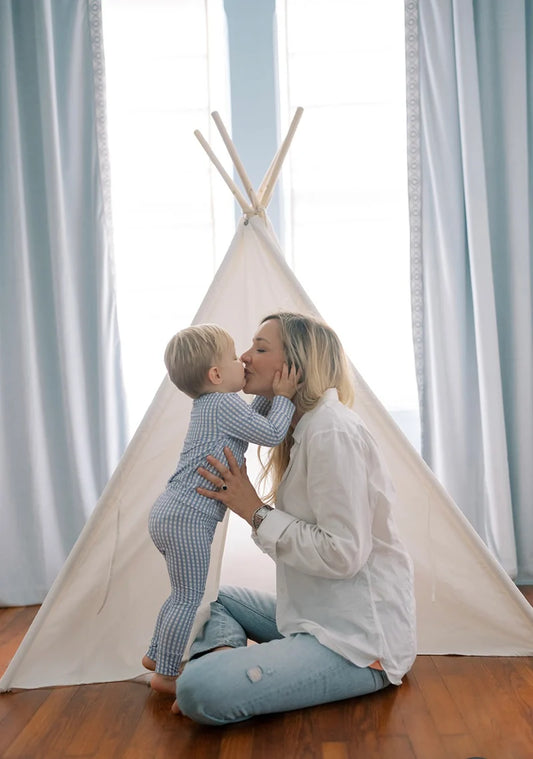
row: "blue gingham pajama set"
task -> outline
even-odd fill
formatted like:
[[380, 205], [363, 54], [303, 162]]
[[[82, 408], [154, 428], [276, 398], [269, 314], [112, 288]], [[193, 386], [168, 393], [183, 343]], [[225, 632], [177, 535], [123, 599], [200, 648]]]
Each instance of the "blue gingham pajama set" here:
[[277, 445], [284, 439], [294, 412], [294, 404], [285, 396], [275, 396], [272, 403], [259, 396], [249, 405], [236, 393], [207, 393], [194, 400], [188, 431], [176, 470], [152, 508], [149, 519], [149, 532], [154, 543], [165, 559], [171, 583], [171, 593], [160, 610], [147, 656], [156, 661], [156, 672], [170, 676], [177, 675], [198, 607], [203, 597], [210, 560], [210, 550], [217, 523], [223, 519], [226, 509], [224, 505], [197, 493], [196, 487], [210, 487], [197, 471], [200, 466], [209, 468], [205, 456], [210, 455], [225, 462], [223, 448], [228, 445], [241, 466], [248, 443], [270, 446]]

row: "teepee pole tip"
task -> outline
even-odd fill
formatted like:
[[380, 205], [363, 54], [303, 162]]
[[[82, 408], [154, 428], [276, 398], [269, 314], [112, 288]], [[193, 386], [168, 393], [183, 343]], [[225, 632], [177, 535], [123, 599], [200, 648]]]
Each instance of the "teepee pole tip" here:
[[262, 206], [266, 208], [270, 201], [280, 172], [285, 158], [303, 113], [303, 107], [299, 106], [296, 110], [285, 138], [273, 162], [269, 168], [261, 185], [259, 195], [259, 201]]
[[245, 190], [255, 211], [259, 211], [259, 206], [255, 192], [242, 162], [239, 156], [235, 146], [228, 133], [218, 112], [214, 111], [211, 115], [225, 144], [238, 174], [243, 184]]
[[226, 171], [205, 139], [199, 130], [195, 130], [194, 134], [217, 169], [231, 191], [242, 210], [246, 214], [250, 214], [254, 213], [254, 209], [250, 206], [230, 176]]

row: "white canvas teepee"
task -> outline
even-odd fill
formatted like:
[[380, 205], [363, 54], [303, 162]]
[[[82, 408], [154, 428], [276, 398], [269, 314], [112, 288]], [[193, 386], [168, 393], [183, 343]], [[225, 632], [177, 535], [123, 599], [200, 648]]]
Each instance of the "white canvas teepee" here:
[[[132, 679], [142, 674], [141, 659], [151, 635], [155, 616], [169, 589], [165, 565], [147, 534], [149, 508], [174, 468], [188, 423], [190, 401], [165, 378], [131, 443], [16, 654], [0, 682], [0, 690]], [[533, 655], [533, 611], [354, 368], [357, 389], [354, 409], [362, 416], [381, 447], [398, 491], [395, 513], [399, 531], [414, 561], [419, 654], [503, 655]], [[219, 322], [233, 335], [237, 346], [246, 347], [262, 316], [277, 310], [318, 313], [284, 260], [266, 215], [247, 205], [247, 212], [193, 322]], [[227, 522], [219, 525], [212, 551], [211, 566], [204, 601], [195, 625], [198, 629], [208, 613], [208, 604], [216, 595]], [[282, 159], [269, 171], [260, 191], [249, 195], [253, 207], [270, 193]]]

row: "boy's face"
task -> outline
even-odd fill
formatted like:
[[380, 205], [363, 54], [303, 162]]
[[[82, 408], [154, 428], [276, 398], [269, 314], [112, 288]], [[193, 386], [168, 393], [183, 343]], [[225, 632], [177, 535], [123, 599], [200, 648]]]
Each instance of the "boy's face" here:
[[234, 344], [228, 348], [223, 353], [221, 359], [217, 362], [222, 378], [222, 386], [218, 389], [228, 392], [238, 392], [243, 389], [244, 383], [244, 367], [242, 361], [237, 357]]

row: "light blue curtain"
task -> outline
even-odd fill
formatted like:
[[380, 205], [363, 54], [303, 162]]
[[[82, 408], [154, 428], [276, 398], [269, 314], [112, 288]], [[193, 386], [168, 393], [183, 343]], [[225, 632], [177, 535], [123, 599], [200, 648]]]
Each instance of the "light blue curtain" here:
[[1, 490], [0, 555], [0, 606], [41, 602], [97, 500], [126, 444], [126, 432], [110, 243], [100, 4], [94, 0], [0, 0], [0, 476]]
[[407, 39], [414, 328], [422, 416], [423, 456], [508, 573], [524, 584], [533, 582], [533, 264], [532, 251], [533, 111], [533, 5], [523, 0], [406, 0]]

